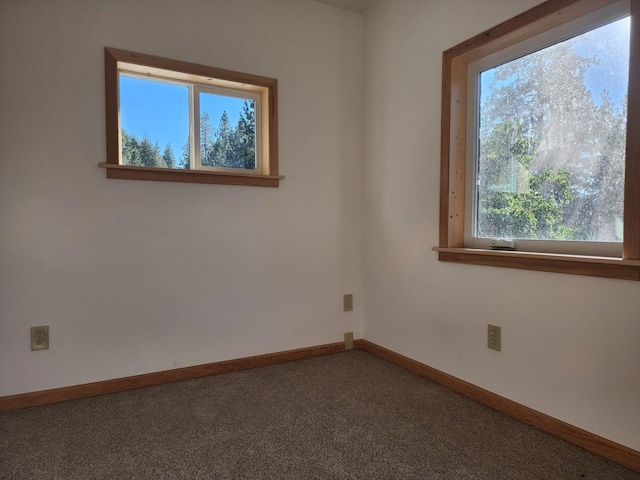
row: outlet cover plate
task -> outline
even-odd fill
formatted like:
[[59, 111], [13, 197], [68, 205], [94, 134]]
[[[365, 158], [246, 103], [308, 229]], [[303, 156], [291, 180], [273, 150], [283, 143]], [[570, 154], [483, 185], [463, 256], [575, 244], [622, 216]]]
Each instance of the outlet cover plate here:
[[501, 327], [496, 325], [488, 324], [488, 348], [498, 351], [501, 351]]
[[34, 327], [31, 327], [31, 350], [41, 350], [49, 348], [49, 326], [38, 326]]
[[354, 336], [353, 332], [346, 332], [344, 335], [345, 350], [352, 350], [353, 348]]
[[343, 297], [343, 311], [353, 311], [353, 294], [345, 294]]

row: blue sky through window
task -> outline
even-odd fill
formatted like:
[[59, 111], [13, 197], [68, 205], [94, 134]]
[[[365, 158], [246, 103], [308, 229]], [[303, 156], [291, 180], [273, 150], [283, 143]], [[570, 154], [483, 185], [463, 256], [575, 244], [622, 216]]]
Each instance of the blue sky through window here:
[[[168, 143], [170, 144], [177, 159], [182, 156], [182, 149], [189, 137], [189, 92], [187, 86], [148, 78], [140, 78], [122, 74], [120, 78], [120, 105], [121, 123], [124, 130], [140, 139], [147, 136], [152, 143], [158, 143], [162, 152]], [[220, 95], [206, 95], [206, 100], [201, 103], [201, 114], [206, 111], [210, 114], [212, 127], [216, 130], [223, 111], [227, 112], [232, 127], [236, 126], [242, 111], [244, 100], [239, 98]]]
[[[614, 105], [619, 109], [627, 94], [629, 70], [629, 55], [630, 17], [625, 17], [575, 37], [571, 40], [573, 49], [580, 55], [588, 58], [596, 57], [597, 61], [586, 70], [585, 77], [585, 85], [592, 95], [595, 105], [601, 105], [603, 92], [607, 91]], [[509, 80], [499, 82], [495, 78], [495, 67], [480, 74], [481, 105], [483, 105], [494, 90], [509, 83]]]

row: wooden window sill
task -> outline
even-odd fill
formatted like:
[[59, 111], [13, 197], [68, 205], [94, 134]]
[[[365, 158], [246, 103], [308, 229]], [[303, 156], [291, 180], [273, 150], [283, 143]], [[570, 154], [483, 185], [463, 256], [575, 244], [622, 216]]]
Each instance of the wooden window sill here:
[[175, 182], [221, 184], [250, 186], [279, 187], [279, 180], [286, 178], [281, 175], [265, 175], [257, 173], [229, 172], [197, 170], [169, 169], [122, 165], [109, 163], [100, 163], [99, 167], [106, 169], [106, 174], [108, 179], [119, 179], [142, 180]]
[[453, 248], [433, 247], [433, 251], [438, 252], [438, 261], [522, 269], [590, 276], [640, 281], [640, 261], [609, 257], [555, 254], [515, 251], [502, 251], [466, 248]]

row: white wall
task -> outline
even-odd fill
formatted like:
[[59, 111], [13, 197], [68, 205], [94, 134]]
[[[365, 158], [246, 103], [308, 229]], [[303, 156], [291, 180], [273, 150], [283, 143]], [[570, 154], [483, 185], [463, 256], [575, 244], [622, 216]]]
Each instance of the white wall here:
[[[100, 1], [54, 0], [2, 0], [0, 10], [0, 395], [8, 395], [340, 341], [348, 330], [360, 337], [361, 310], [362, 16], [305, 0], [120, 0]], [[119, 180], [107, 180], [97, 163], [105, 161], [104, 46], [114, 47], [278, 78], [279, 84], [280, 170], [286, 177], [279, 189]], [[49, 324], [52, 345], [48, 351], [30, 352], [29, 326]], [[342, 293], [355, 293], [355, 312], [342, 313]]]
[[[636, 282], [445, 263], [439, 263], [431, 247], [438, 243], [441, 65], [442, 51], [531, 7], [540, 0], [401, 0], [384, 0], [365, 15], [365, 102], [364, 235], [365, 338], [457, 377], [562, 420], [640, 451], [640, 296]], [[490, 322], [502, 325], [502, 353], [486, 349], [486, 325]]]

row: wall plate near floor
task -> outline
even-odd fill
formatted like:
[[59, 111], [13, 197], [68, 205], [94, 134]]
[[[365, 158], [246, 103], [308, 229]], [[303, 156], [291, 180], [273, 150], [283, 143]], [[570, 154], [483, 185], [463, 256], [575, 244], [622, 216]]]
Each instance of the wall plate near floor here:
[[353, 350], [354, 336], [353, 332], [346, 332], [344, 335], [345, 350]]

